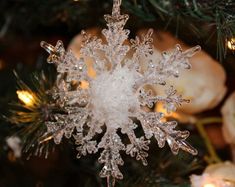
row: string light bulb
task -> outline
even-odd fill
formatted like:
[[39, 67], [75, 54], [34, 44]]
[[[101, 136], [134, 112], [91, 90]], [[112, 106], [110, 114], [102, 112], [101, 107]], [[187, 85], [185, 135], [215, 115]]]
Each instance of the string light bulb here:
[[227, 47], [231, 50], [235, 51], [235, 37], [231, 38], [231, 39], [227, 41]]
[[202, 187], [216, 187], [214, 184], [210, 183], [206, 184]]
[[19, 99], [21, 101], [27, 106], [33, 106], [35, 103], [35, 98], [33, 94], [28, 91], [22, 90], [17, 90], [17, 92], [16, 92]]
[[181, 120], [180, 119], [180, 115], [176, 112], [172, 112], [168, 113], [166, 107], [165, 109], [162, 103], [158, 103], [156, 106], [155, 111], [159, 112], [164, 114], [164, 118], [162, 118], [162, 121], [167, 121], [167, 118], [171, 117], [172, 118]]

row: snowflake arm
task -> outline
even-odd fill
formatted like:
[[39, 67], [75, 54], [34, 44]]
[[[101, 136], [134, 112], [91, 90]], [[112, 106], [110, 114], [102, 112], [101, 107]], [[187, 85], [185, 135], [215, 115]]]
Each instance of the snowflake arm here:
[[150, 150], [149, 149], [150, 140], [145, 140], [144, 136], [143, 136], [139, 138], [136, 137], [134, 131], [130, 131], [132, 132], [128, 132], [128, 136], [130, 140], [131, 143], [127, 145], [126, 150], [126, 154], [130, 155], [132, 157], [136, 157], [136, 160], [141, 160], [143, 164], [144, 165], [146, 166], [148, 164], [146, 158], [148, 157], [148, 153], [146, 151]]
[[143, 77], [136, 83], [137, 87], [146, 84], [154, 84], [165, 85], [166, 83], [167, 78], [172, 77], [178, 77], [179, 75], [180, 70], [185, 69], [190, 69], [191, 67], [190, 63], [189, 62], [189, 58], [198, 51], [200, 50], [200, 46], [196, 46], [183, 52], [180, 46], [180, 45], [177, 44], [174, 50], [166, 51], [162, 53], [161, 57], [158, 61], [154, 62], [150, 59], [150, 61], [148, 58], [144, 58], [145, 61], [146, 59], [149, 63], [147, 69], [144, 73]]
[[94, 140], [90, 140], [89, 136], [85, 136], [84, 138], [83, 133], [84, 132], [80, 132], [75, 135], [74, 134], [75, 144], [79, 146], [77, 148], [76, 150], [78, 151], [77, 158], [80, 158], [82, 156], [86, 156], [88, 152], [90, 154], [92, 153], [96, 153], [98, 151], [97, 146], [97, 142]]
[[173, 154], [177, 154], [179, 150], [180, 149], [181, 149], [194, 155], [198, 154], [196, 149], [195, 149], [186, 142], [185, 139], [189, 136], [189, 132], [187, 131], [178, 131], [173, 129], [177, 126], [177, 122], [173, 121], [169, 122], [162, 122], [161, 119], [164, 115], [161, 113], [149, 112], [151, 113], [144, 113], [137, 118], [140, 120], [143, 128], [148, 139], [154, 136], [158, 143], [158, 146], [161, 148], [165, 146], [165, 142], [167, 142], [170, 147]]
[[98, 146], [99, 148], [103, 148], [104, 150], [102, 151], [100, 156], [98, 160], [99, 162], [104, 164], [104, 166], [100, 173], [100, 176], [103, 177], [108, 177], [106, 178], [112, 177], [115, 179], [121, 179], [124, 177], [123, 176], [118, 167], [118, 165], [122, 165], [125, 163], [124, 162], [121, 157], [119, 152], [122, 150], [125, 150], [125, 146], [121, 141], [120, 137], [115, 133], [117, 132], [111, 132], [107, 131], [103, 137], [101, 141]]
[[104, 45], [102, 44], [102, 40], [97, 38], [96, 36], [92, 37], [89, 35], [87, 35], [85, 31], [82, 31], [83, 40], [82, 49], [81, 47], [81, 52], [82, 56], [87, 57], [88, 57], [94, 60], [94, 68], [96, 69], [96, 73], [98, 74], [103, 71], [102, 70], [106, 69], [107, 63], [106, 59], [101, 56], [100, 52], [104, 51]]
[[153, 54], [153, 41], [152, 37], [153, 31], [152, 29], [149, 29], [147, 33], [142, 35], [141, 38], [137, 36], [136, 36], [135, 40], [131, 39], [130, 41], [132, 45], [131, 46], [134, 51], [135, 51], [133, 55], [132, 60], [133, 64], [138, 63], [140, 63], [140, 58], [141, 60], [142, 56], [146, 57], [146, 58]]
[[172, 76], [177, 77], [179, 76], [179, 71], [182, 69], [190, 69], [191, 67], [190, 63], [189, 62], [189, 58], [191, 58], [195, 53], [201, 49], [200, 46], [196, 46], [187, 50], [183, 52], [181, 47], [178, 43], [175, 47], [175, 49], [171, 51], [166, 51], [162, 53], [162, 59], [159, 63], [156, 68], [158, 69], [160, 75], [164, 75], [164, 76], [168, 77]]

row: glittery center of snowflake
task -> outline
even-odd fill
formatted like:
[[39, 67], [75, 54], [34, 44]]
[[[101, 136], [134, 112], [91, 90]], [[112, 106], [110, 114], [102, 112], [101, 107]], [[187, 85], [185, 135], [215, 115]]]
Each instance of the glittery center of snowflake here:
[[99, 75], [92, 81], [90, 86], [91, 92], [91, 102], [93, 110], [92, 111], [94, 118], [99, 119], [105, 119], [105, 124], [109, 124], [106, 126], [112, 126], [113, 128], [117, 128], [124, 124], [127, 124], [129, 120], [129, 113], [134, 112], [132, 111], [140, 106], [138, 101], [137, 94], [135, 94], [134, 86], [137, 76], [138, 78], [138, 74], [136, 71], [132, 71], [126, 67], [117, 66], [112, 72], [107, 71]]

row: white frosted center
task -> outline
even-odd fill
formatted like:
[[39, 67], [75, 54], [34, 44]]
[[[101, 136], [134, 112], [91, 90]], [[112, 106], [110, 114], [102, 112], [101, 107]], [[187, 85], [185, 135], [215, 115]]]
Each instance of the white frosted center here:
[[91, 102], [93, 109], [93, 113], [97, 119], [104, 121], [108, 125], [115, 126], [125, 124], [127, 123], [130, 110], [134, 109], [139, 106], [136, 94], [133, 91], [133, 87], [135, 82], [138, 75], [135, 71], [131, 71], [126, 67], [118, 67], [112, 72], [105, 72], [100, 75], [96, 77], [96, 79], [92, 81], [91, 86]]

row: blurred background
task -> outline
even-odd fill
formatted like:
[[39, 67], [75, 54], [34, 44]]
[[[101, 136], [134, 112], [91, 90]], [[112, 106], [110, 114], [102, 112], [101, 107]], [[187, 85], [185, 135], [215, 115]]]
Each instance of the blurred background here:
[[[149, 28], [154, 28], [154, 42], [155, 52], [158, 53], [174, 47], [179, 42], [184, 50], [191, 46], [200, 45], [203, 51], [194, 56], [191, 61], [193, 68], [189, 73], [183, 72], [182, 76], [178, 81], [171, 83], [187, 98], [191, 99], [191, 103], [180, 108], [178, 112], [167, 116], [180, 121], [180, 128], [191, 131], [190, 143], [199, 150], [199, 155], [195, 157], [182, 153], [177, 156], [172, 156], [168, 148], [160, 149], [156, 148], [156, 142], [152, 143], [149, 155], [149, 166], [145, 167], [133, 159], [123, 156], [126, 163], [121, 169], [124, 175], [124, 179], [116, 184], [119, 186], [190, 186], [189, 175], [194, 174], [201, 174], [207, 166], [229, 160], [230, 162], [235, 161], [235, 80], [235, 4], [233, 0], [219, 1], [214, 0], [210, 1], [197, 0], [189, 1], [157, 0], [122, 0], [122, 12], [131, 15], [126, 27], [131, 30], [131, 39], [142, 33]], [[0, 121], [0, 187], [66, 187], [106, 186], [105, 180], [99, 178], [100, 165], [96, 162], [98, 155], [92, 155], [77, 160], [75, 147], [68, 141], [64, 141], [62, 145], [55, 146], [47, 158], [34, 156], [27, 160], [29, 154], [15, 153], [21, 149], [21, 143], [16, 140], [7, 141], [10, 136], [17, 135], [17, 130], [12, 123], [5, 119], [11, 109], [11, 102], [19, 102], [17, 94], [17, 78], [14, 71], [29, 87], [33, 87], [32, 74], [44, 71], [46, 76], [50, 79], [52, 85], [56, 75], [54, 65], [46, 63], [48, 55], [39, 45], [42, 40], [55, 45], [58, 40], [62, 40], [65, 46], [74, 50], [75, 54], [79, 52], [81, 41], [80, 33], [82, 29], [101, 37], [100, 30], [106, 26], [102, 15], [111, 13], [112, 0], [0, 0], [0, 112], [1, 116]], [[159, 105], [152, 110], [163, 110]], [[157, 92], [161, 92], [157, 88], [153, 88]]]

